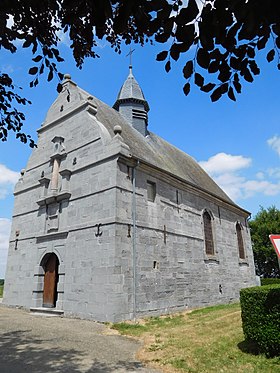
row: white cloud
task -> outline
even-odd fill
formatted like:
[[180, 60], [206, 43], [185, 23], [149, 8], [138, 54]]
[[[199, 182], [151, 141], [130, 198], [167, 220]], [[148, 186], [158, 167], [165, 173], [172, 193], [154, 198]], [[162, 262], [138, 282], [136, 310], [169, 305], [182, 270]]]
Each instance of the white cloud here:
[[264, 172], [257, 172], [256, 177], [257, 179], [262, 180], [266, 177], [265, 176]]
[[5, 199], [13, 190], [13, 188], [15, 184], [19, 178], [19, 173], [9, 169], [5, 165], [1, 164], [0, 165], [0, 199]]
[[270, 176], [272, 176], [280, 178], [280, 169], [270, 169], [266, 172], [258, 172], [255, 179], [250, 180], [241, 174], [244, 169], [250, 167], [252, 163], [252, 160], [241, 155], [232, 155], [224, 153], [219, 153], [209, 158], [207, 161], [199, 162], [202, 167], [211, 175], [216, 182], [229, 196], [229, 197], [235, 201], [252, 197], [259, 193], [268, 196], [272, 196], [280, 194], [280, 181], [272, 182], [266, 179]]
[[224, 153], [219, 153], [209, 158], [208, 161], [203, 161], [199, 162], [202, 168], [204, 168], [206, 172], [207, 172], [213, 175], [214, 174], [218, 174], [226, 172], [232, 172], [245, 168], [249, 167], [253, 161], [249, 158], [247, 158], [240, 155], [237, 155], [237, 156]]
[[224, 173], [226, 174], [221, 174], [213, 177], [215, 181], [225, 192], [229, 197], [235, 201], [242, 198], [242, 190], [241, 185], [245, 182], [245, 178], [242, 177], [233, 173]]
[[278, 153], [279, 157], [280, 155], [280, 137], [279, 137], [275, 135], [271, 138], [267, 140], [268, 145], [274, 150]]
[[0, 165], [0, 184], [13, 184], [13, 185], [18, 181], [19, 177], [19, 173], [11, 170], [6, 167], [5, 165], [1, 164]]
[[244, 191], [244, 198], [247, 198], [252, 196], [256, 194], [257, 193], [261, 193], [267, 196], [272, 196], [276, 195], [280, 193], [280, 183], [273, 183], [268, 181], [252, 180], [247, 180], [242, 186], [242, 187]]
[[280, 179], [280, 168], [278, 167], [274, 168], [269, 168], [267, 171], [268, 175], [271, 177], [275, 178]]
[[4, 278], [5, 274], [6, 266], [8, 251], [9, 240], [11, 225], [11, 221], [8, 219], [4, 218], [0, 218], [0, 278]]

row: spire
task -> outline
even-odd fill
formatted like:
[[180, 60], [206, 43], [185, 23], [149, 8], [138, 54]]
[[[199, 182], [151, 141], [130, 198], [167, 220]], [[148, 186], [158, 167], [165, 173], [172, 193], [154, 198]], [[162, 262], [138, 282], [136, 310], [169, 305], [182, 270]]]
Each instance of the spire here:
[[127, 78], [122, 86], [120, 90], [116, 101], [113, 108], [120, 112], [123, 116], [129, 123], [133, 127], [145, 136], [147, 134], [147, 130], [148, 118], [147, 114], [149, 110], [149, 106], [140, 87], [133, 74], [132, 69], [132, 62], [131, 57], [133, 50], [130, 50], [129, 54], [130, 56], [129, 74]]

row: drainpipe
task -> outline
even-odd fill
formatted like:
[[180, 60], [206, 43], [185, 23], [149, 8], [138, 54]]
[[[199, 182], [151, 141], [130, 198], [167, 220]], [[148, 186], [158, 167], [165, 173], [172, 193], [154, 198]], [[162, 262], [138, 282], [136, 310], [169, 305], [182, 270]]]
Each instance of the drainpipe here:
[[136, 277], [137, 273], [136, 268], [137, 263], [136, 232], [136, 169], [139, 165], [139, 161], [138, 159], [136, 164], [132, 169], [132, 187], [133, 191], [132, 196], [132, 224], [133, 228], [132, 233], [132, 250], [133, 272], [133, 315], [134, 323], [136, 320], [136, 311], [137, 307], [136, 298]]

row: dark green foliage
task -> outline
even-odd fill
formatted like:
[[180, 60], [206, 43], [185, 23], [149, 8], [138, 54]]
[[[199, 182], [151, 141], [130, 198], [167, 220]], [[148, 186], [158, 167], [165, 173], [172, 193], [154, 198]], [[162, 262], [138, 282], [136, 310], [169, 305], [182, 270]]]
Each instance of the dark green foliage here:
[[4, 297], [3, 296], [4, 281], [4, 279], [0, 279], [0, 298]]
[[254, 258], [256, 270], [257, 275], [265, 277], [276, 277], [280, 278], [280, 273], [278, 261], [277, 256], [269, 238], [269, 234], [276, 234], [280, 233], [280, 211], [274, 206], [272, 206], [267, 209], [261, 207], [254, 219], [249, 222], [249, 225], [251, 229], [251, 235], [253, 247]]
[[268, 356], [280, 356], [280, 285], [268, 285], [266, 286], [249, 288], [240, 290], [241, 313], [243, 330], [246, 341], [255, 343], [260, 353], [264, 353]]
[[[0, 27], [1, 31], [0, 48], [15, 54], [19, 47], [29, 49], [33, 58], [28, 70], [31, 80], [30, 87], [38, 86], [40, 76], [44, 73], [47, 81], [57, 79], [57, 91], [61, 91], [61, 80], [63, 76], [59, 71], [57, 65], [63, 61], [59, 47], [59, 35], [64, 32], [69, 36], [72, 54], [78, 68], [82, 68], [84, 61], [87, 57], [99, 57], [96, 51], [98, 39], [105, 39], [116, 52], [120, 53], [122, 44], [128, 45], [133, 42], [142, 45], [146, 43], [165, 43], [169, 49], [157, 54], [157, 60], [165, 61], [165, 71], [170, 72], [173, 62], [184, 56], [193, 63], [185, 66], [183, 73], [185, 78], [184, 93], [188, 96], [193, 83], [197, 85], [201, 91], [209, 94], [212, 101], [217, 101], [223, 96], [235, 101], [236, 94], [240, 94], [243, 82], [253, 82], [256, 75], [260, 74], [257, 57], [259, 51], [265, 48], [266, 60], [270, 63], [275, 63], [280, 70], [279, 56], [280, 50], [280, 2], [273, 0], [256, 0], [252, 1], [240, 0], [186, 1], [178, 0], [92, 0], [68, 1], [64, 0], [42, 1], [26, 1], [10, 0], [0, 2]], [[20, 130], [25, 117], [13, 107], [13, 101], [23, 105], [29, 102], [17, 94], [12, 87], [0, 82], [0, 116], [4, 119], [0, 124], [0, 139], [5, 142], [9, 131], [14, 131], [20, 140], [34, 146], [34, 142]], [[1, 70], [0, 78], [11, 78]], [[205, 80], [211, 74], [211, 83]], [[198, 3], [204, 4], [201, 8]]]
[[261, 278], [261, 285], [264, 286], [268, 285], [279, 284], [280, 286], [280, 278]]

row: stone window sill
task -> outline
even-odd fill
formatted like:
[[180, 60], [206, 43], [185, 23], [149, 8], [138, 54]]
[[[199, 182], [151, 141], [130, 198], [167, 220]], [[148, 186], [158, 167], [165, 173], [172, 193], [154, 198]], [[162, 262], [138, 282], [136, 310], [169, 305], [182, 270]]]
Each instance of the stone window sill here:
[[249, 263], [247, 259], [240, 259], [239, 257], [239, 266], [249, 266]]
[[219, 260], [217, 256], [215, 255], [205, 255], [204, 262], [207, 263], [212, 263], [219, 264]]
[[37, 202], [37, 203], [39, 206], [48, 205], [52, 203], [70, 199], [71, 195], [71, 193], [67, 191], [61, 191], [61, 192], [55, 195], [48, 196], [40, 198]]

